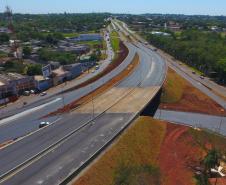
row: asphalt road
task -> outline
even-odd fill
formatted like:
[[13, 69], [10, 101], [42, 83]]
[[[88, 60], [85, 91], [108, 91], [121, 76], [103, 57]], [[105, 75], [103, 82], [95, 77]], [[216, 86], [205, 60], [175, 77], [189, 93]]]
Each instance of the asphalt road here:
[[158, 110], [155, 115], [154, 117], [157, 119], [158, 119], [175, 123], [180, 124], [186, 125], [194, 127], [207, 129], [218, 133], [224, 135], [222, 136], [226, 136], [226, 117], [215, 116], [211, 115], [202, 114], [185, 112], [172, 111], [162, 110]]
[[65, 105], [63, 104], [68, 104], [82, 97], [96, 89], [101, 86], [105, 83], [124, 70], [130, 63], [135, 55], [136, 51], [132, 45], [126, 44], [130, 51], [128, 56], [122, 64], [121, 64], [115, 69], [100, 79], [93, 83], [89, 85], [74, 91], [66, 93], [62, 95], [55, 96], [49, 99], [44, 100], [37, 103], [31, 107], [29, 109], [8, 118], [0, 120], [0, 143], [20, 137], [25, 135], [38, 129], [39, 123], [43, 121], [55, 122], [60, 117], [56, 117], [45, 119], [39, 119], [41, 118], [49, 113], [57, 110]]
[[[220, 105], [226, 109], [226, 100], [220, 97], [211, 90], [211, 88], [213, 89], [220, 94], [221, 94], [225, 95], [226, 89], [226, 88], [216, 84], [207, 78], [206, 78], [203, 80], [201, 80], [199, 76], [192, 74], [192, 71], [190, 71], [186, 68], [173, 60], [167, 54], [167, 58], [163, 53], [159, 51], [156, 52], [159, 54], [164, 55], [164, 59], [165, 57], [166, 59], [168, 66], [175, 70], [178, 74], [190, 82], [193, 86], [197, 88], [201, 91], [207, 95]], [[128, 30], [126, 31], [132, 34], [135, 34], [135, 37], [142, 42], [145, 43], [145, 40], [128, 29], [128, 27], [125, 23], [121, 22], [124, 26], [124, 30]], [[150, 48], [151, 49], [153, 49], [152, 45]]]
[[[44, 104], [54, 100], [60, 96], [56, 97], [56, 94], [58, 94], [65, 90], [66, 90], [83, 83], [88, 80], [92, 78], [106, 69], [107, 67], [111, 62], [114, 57], [114, 53], [109, 39], [109, 34], [105, 33], [105, 40], [107, 44], [107, 59], [100, 61], [100, 68], [93, 73], [89, 73], [85, 75], [80, 78], [75, 79], [67, 83], [66, 85], [64, 84], [52, 88], [47, 91], [48, 93], [46, 96], [42, 97], [38, 95], [32, 95], [29, 97], [21, 97], [17, 102], [10, 104], [6, 107], [0, 108], [0, 119], [11, 116], [17, 114]], [[28, 104], [25, 106], [22, 105], [25, 100]]]
[[[75, 169], [79, 167], [85, 161], [97, 151], [120, 131], [125, 124], [136, 115], [135, 114], [110, 114], [106, 113], [96, 120], [94, 125], [88, 126], [83, 129], [72, 136], [62, 144], [52, 151], [37, 161], [31, 164], [26, 168], [19, 172], [9, 179], [3, 182], [2, 184], [11, 184], [57, 184]], [[0, 164], [1, 168], [0, 175], [1, 175], [27, 159], [28, 159], [52, 144], [73, 130], [80, 126], [91, 117], [91, 115], [75, 114], [64, 115], [60, 120], [48, 127], [35, 133], [0, 151]], [[141, 44], [138, 48], [129, 44], [130, 52], [138, 52], [141, 58], [140, 66], [128, 77], [118, 85], [122, 87], [133, 87], [138, 85], [142, 81], [141, 87], [153, 86], [157, 86], [162, 83], [165, 75], [165, 66], [163, 60], [150, 50], [146, 49]], [[126, 66], [126, 61], [122, 64]]]
[[204, 93], [211, 98], [220, 105], [226, 109], [226, 101], [222, 98], [217, 95], [208, 88], [202, 84], [198, 81], [197, 81], [190, 76], [186, 73], [181, 70], [178, 67], [171, 63], [168, 63], [169, 67], [170, 67], [176, 71], [177, 73], [188, 81], [195, 87], [199, 89], [200, 91]]

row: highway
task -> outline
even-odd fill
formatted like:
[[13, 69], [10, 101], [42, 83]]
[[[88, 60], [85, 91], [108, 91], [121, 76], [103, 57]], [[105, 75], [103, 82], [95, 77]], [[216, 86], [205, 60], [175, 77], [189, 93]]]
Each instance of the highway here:
[[[75, 172], [80, 170], [105, 147], [136, 118], [146, 105], [156, 94], [160, 89], [165, 79], [167, 68], [165, 61], [160, 55], [147, 46], [137, 41], [132, 43], [125, 42], [129, 50], [129, 55], [121, 65], [101, 79], [88, 86], [66, 94], [63, 96], [57, 96], [50, 100], [46, 100], [44, 105], [39, 105], [16, 116], [1, 120], [0, 125], [0, 134], [2, 140], [24, 135], [31, 132], [37, 131], [7, 147], [0, 150], [0, 184], [9, 185], [17, 185], [44, 184], [48, 185], [57, 184], [61, 184], [64, 180]], [[99, 87], [128, 67], [136, 53], [139, 55], [140, 62], [133, 73], [109, 90], [73, 111], [69, 113], [55, 117], [46, 118], [55, 123], [43, 129], [36, 131], [40, 121], [39, 118], [46, 114], [55, 110], [62, 106], [63, 98], [66, 104], [85, 95]], [[121, 28], [119, 24], [115, 23], [115, 27], [119, 27], [121, 31], [128, 34], [127, 28]]]
[[[166, 60], [169, 67], [176, 71], [177, 73], [188, 81], [195, 87], [197, 88], [202, 92], [211, 98], [220, 105], [224, 108], [226, 109], [226, 101], [223, 97], [225, 96], [226, 89], [210, 80], [211, 79], [206, 78], [202, 80], [201, 81], [200, 77], [194, 74], [191, 73], [193, 72], [186, 67], [187, 66], [181, 65], [180, 66], [180, 62], [176, 61], [169, 55], [165, 53], [160, 50], [157, 51], [158, 56], [160, 56]], [[138, 35], [129, 29], [127, 25], [123, 22], [117, 20], [116, 23], [118, 27], [120, 27], [122, 31], [126, 31], [131, 34], [136, 38], [142, 42], [145, 43], [146, 41]], [[154, 49], [154, 47], [149, 45], [148, 47], [151, 49]], [[123, 26], [123, 28], [120, 26], [118, 22], [122, 22], [121, 23]]]
[[[83, 75], [80, 77], [71, 81], [68, 81], [66, 85], [64, 84], [58, 86], [50, 89], [47, 91], [47, 95], [42, 97], [43, 96], [37, 95], [33, 95], [29, 97], [20, 97], [20, 99], [16, 102], [7, 105], [7, 107], [0, 107], [0, 119], [14, 115], [36, 107], [52, 101], [56, 99], [56, 95], [62, 92], [71, 88], [79, 85], [94, 77], [98, 74], [104, 71], [112, 61], [115, 55], [111, 46], [111, 44], [109, 38], [110, 34], [105, 32], [104, 37], [105, 35], [104, 39], [107, 45], [107, 52], [106, 50], [107, 58], [104, 60], [99, 62], [99, 69], [94, 72], [96, 73], [90, 73]], [[22, 102], [26, 101], [27, 105], [24, 106]]]
[[170, 67], [177, 72], [177, 73], [188, 81], [195, 87], [205, 94], [211, 98], [220, 105], [224, 108], [226, 109], [226, 103], [225, 99], [224, 99], [216, 94], [209, 88], [203, 84], [199, 82], [201, 81], [198, 81], [194, 78], [193, 78], [185, 72], [184, 71], [180, 69], [179, 64], [175, 64], [174, 62], [168, 62], [168, 66]]
[[[91, 102], [68, 114], [61, 115], [60, 117], [50, 118], [55, 120], [55, 123], [28, 136], [5, 148], [0, 151], [0, 174], [1, 178], [0, 183], [12, 185], [17, 184], [58, 184], [74, 171], [82, 166], [88, 160], [106, 145], [134, 119], [139, 113], [155, 95], [159, 90], [165, 78], [166, 70], [165, 61], [154, 52], [141, 44], [135, 44], [125, 43], [129, 49], [129, 55], [125, 61], [114, 71], [106, 77], [105, 82], [109, 79], [114, 76], [127, 67], [132, 60], [133, 57], [137, 52], [140, 58], [140, 63], [133, 73], [123, 80], [112, 89], [97, 98], [94, 102], [95, 111], [93, 116], [91, 108]], [[36, 124], [33, 121], [45, 113], [45, 109], [52, 111], [56, 109], [56, 105], [60, 103], [60, 99], [52, 104], [46, 105], [44, 109], [36, 110], [32, 113], [27, 114], [14, 120], [15, 126], [11, 133], [17, 132], [18, 124], [25, 129]], [[69, 101], [76, 97], [77, 99], [84, 92], [89, 92], [103, 83], [103, 79], [100, 80], [91, 85], [65, 95], [65, 101]], [[12, 123], [8, 124], [2, 123], [3, 128], [10, 124], [13, 129]], [[95, 122], [92, 121], [94, 115]], [[15, 171], [10, 170], [15, 169]]]
[[165, 110], [158, 110], [155, 115], [154, 118], [170, 122], [184, 125], [191, 126], [194, 128], [198, 128], [202, 129], [202, 128], [210, 130], [216, 133], [218, 133], [224, 136], [226, 136], [226, 117], [216, 116], [203, 114], [195, 113], [184, 112]]
[[[136, 116], [137, 112], [138, 111], [126, 113], [127, 112], [118, 113], [112, 112], [109, 110], [95, 120], [95, 124], [91, 125], [89, 124], [71, 136], [58, 146], [49, 151], [48, 155], [44, 155], [41, 159], [32, 162], [27, 168], [23, 169], [2, 183], [3, 184], [26, 184], [38, 184], [42, 182], [46, 184], [57, 184], [69, 174], [71, 173], [72, 169], [78, 168], [85, 161], [97, 151], [113, 137]], [[40, 152], [72, 131], [78, 128], [91, 118], [91, 113], [78, 113], [70, 113], [54, 124], [12, 145], [0, 151], [0, 157], [1, 175]], [[120, 83], [117, 87], [120, 88], [132, 88], [140, 86], [142, 88], [159, 86], [164, 78], [165, 74], [165, 62], [150, 50], [150, 54], [143, 50], [144, 46], [141, 45], [138, 47], [128, 44], [131, 51], [138, 52], [141, 58], [139, 68], [127, 78]], [[142, 93], [137, 100], [139, 101], [144, 94]], [[152, 58], [148, 55], [153, 55], [153, 58]], [[126, 95], [124, 91], [122, 95]]]
[[39, 119], [41, 118], [49, 113], [57, 110], [62, 107], [80, 98], [93, 91], [105, 83], [110, 80], [115, 76], [116, 76], [121, 72], [129, 65], [132, 60], [134, 56], [136, 51], [130, 47], [135, 47], [128, 44], [127, 45], [130, 51], [125, 61], [121, 64], [115, 69], [108, 74], [103, 77], [95, 82], [89, 85], [79, 89], [60, 95], [55, 96], [49, 99], [44, 100], [37, 103], [31, 107], [29, 109], [8, 118], [0, 120], [0, 143], [20, 137], [25, 135], [38, 129], [40, 121], [48, 121], [52, 123], [61, 118], [59, 117], [53, 117], [45, 119]]

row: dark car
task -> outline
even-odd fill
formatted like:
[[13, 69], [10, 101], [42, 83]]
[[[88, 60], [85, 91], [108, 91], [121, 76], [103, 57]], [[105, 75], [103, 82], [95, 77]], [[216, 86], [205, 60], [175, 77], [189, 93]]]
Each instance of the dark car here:
[[47, 126], [51, 123], [47, 122], [42, 122], [39, 124], [39, 128], [42, 128]]

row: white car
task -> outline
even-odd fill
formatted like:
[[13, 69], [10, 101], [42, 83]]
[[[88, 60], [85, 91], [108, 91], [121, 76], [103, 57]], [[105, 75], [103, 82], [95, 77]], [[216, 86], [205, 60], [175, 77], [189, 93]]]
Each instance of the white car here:
[[40, 96], [44, 96], [48, 94], [46, 92], [42, 92], [40, 95]]

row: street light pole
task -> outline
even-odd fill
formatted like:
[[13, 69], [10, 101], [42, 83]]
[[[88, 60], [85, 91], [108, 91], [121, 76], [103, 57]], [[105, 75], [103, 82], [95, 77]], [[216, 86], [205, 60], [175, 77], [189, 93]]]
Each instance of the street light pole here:
[[93, 86], [91, 83], [91, 95], [92, 109], [92, 124], [96, 123], [95, 122], [94, 117], [95, 119], [95, 114], [94, 116], [95, 112], [94, 100], [93, 93]]
[[66, 85], [66, 81], [62, 87], [62, 97], [63, 109], [65, 106], [65, 101], [64, 92], [64, 88]]
[[221, 129], [223, 121], [224, 115], [223, 116], [224, 110], [225, 109], [222, 109], [220, 110], [222, 114], [221, 115], [221, 119], [219, 127], [219, 134], [221, 134]]

